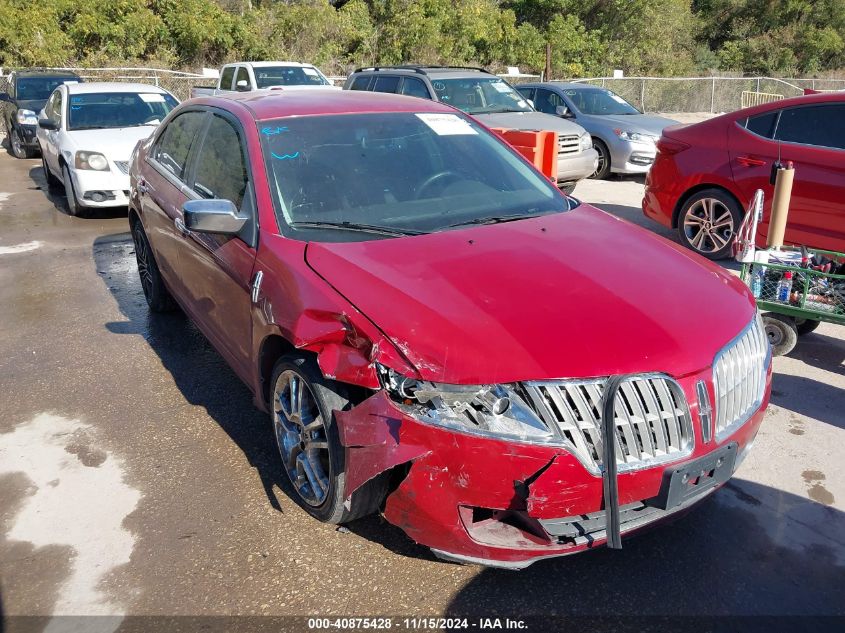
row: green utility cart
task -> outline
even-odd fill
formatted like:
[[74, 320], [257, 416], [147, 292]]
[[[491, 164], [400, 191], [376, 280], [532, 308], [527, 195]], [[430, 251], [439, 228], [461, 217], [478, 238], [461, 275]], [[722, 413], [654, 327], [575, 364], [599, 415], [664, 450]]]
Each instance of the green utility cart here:
[[[794, 348], [799, 336], [814, 331], [821, 321], [845, 325], [845, 274], [836, 274], [845, 272], [845, 253], [815, 249], [785, 247], [779, 251], [769, 251], [771, 259], [765, 263], [744, 263], [741, 270], [741, 279], [750, 287], [757, 298], [758, 307], [761, 311], [767, 334], [772, 345], [774, 355], [786, 354]], [[825, 261], [831, 263], [829, 270], [817, 270], [807, 266], [807, 258], [812, 258], [813, 262]], [[790, 286], [788, 292], [784, 292], [784, 286]], [[791, 281], [787, 277], [787, 273], [791, 273]]]

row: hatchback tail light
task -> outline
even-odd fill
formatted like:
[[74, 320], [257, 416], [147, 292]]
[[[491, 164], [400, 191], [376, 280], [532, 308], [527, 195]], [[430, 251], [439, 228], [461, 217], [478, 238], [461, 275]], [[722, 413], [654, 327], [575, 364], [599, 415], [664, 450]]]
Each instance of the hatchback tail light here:
[[676, 154], [689, 148], [690, 144], [664, 136], [661, 136], [656, 145], [657, 151], [663, 154], [670, 155]]

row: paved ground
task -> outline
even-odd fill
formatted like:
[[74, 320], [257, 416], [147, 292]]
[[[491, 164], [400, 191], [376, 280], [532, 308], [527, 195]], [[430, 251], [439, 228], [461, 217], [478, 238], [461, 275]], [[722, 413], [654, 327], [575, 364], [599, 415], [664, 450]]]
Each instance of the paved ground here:
[[[773, 402], [754, 449], [731, 484], [687, 518], [629, 542], [621, 552], [602, 550], [573, 558], [542, 562], [520, 573], [441, 563], [377, 516], [358, 521], [342, 532], [312, 520], [287, 497], [267, 418], [252, 408], [249, 393], [192, 325], [179, 315], [151, 317], [147, 311], [136, 275], [125, 215], [82, 219], [68, 217], [60, 198], [48, 194], [38, 160], [18, 161], [0, 154], [0, 597], [4, 614], [394, 614], [523, 614], [845, 614], [845, 354], [844, 329], [826, 325], [804, 339], [793, 354], [775, 360]], [[640, 216], [641, 182], [629, 179], [580, 184], [575, 194], [652, 231], [667, 233]], [[690, 337], [706, 326], [690, 315]]]

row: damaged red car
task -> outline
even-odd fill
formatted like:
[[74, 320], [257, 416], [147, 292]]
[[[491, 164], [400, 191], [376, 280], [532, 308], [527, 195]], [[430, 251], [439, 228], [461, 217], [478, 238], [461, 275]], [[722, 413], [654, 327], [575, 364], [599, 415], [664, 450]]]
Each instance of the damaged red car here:
[[276, 91], [190, 100], [174, 110], [152, 136], [137, 146], [131, 166], [130, 223], [143, 290], [152, 311], [182, 307], [252, 390], [258, 406], [270, 412], [282, 463], [296, 501], [318, 520], [340, 523], [376, 512], [445, 559], [519, 568], [541, 559], [603, 546], [621, 547], [621, 537], [684, 512], [725, 483], [748, 453], [763, 417], [770, 390], [772, 356], [750, 292], [739, 280], [699, 256], [565, 195], [513, 149], [477, 122], [446, 105], [395, 95], [356, 92], [320, 93]]

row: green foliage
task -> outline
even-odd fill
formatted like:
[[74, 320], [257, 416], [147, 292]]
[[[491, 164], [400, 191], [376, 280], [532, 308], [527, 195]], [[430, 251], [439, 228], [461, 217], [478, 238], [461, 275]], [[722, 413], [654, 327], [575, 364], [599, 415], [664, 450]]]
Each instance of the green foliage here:
[[773, 74], [813, 73], [845, 67], [845, 0], [354, 0], [332, 3], [327, 0], [0, 0], [0, 66], [143, 64], [183, 67], [213, 66], [231, 60], [280, 59], [311, 61], [330, 73], [343, 73], [358, 65], [410, 63], [481, 65], [498, 69], [511, 64], [536, 73], [544, 69], [546, 44], [551, 46], [553, 74], [558, 77], [608, 74], [615, 67], [631, 74], [673, 75], [715, 70]]

